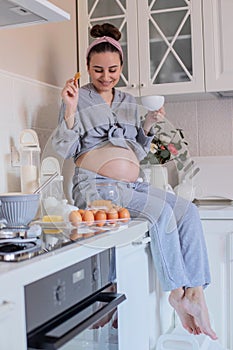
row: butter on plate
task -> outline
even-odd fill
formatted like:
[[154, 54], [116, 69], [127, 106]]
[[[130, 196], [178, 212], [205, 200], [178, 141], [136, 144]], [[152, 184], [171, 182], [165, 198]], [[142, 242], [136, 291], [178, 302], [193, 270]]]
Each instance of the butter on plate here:
[[[56, 228], [56, 222], [64, 222], [63, 217], [58, 215], [47, 215], [42, 217], [42, 222], [46, 222], [50, 224], [54, 224], [54, 225]], [[60, 229], [54, 228], [48, 229], [47, 228], [42, 231], [45, 233], [52, 234], [52, 233], [56, 234], [57, 233], [61, 233], [62, 231]]]

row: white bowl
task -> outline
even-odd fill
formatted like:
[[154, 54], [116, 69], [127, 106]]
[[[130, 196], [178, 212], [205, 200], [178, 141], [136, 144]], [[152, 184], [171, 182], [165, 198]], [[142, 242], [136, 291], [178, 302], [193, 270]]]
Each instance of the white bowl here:
[[160, 95], [152, 95], [150, 96], [142, 96], [141, 99], [142, 105], [146, 108], [151, 111], [158, 111], [164, 104], [165, 99], [164, 96]]

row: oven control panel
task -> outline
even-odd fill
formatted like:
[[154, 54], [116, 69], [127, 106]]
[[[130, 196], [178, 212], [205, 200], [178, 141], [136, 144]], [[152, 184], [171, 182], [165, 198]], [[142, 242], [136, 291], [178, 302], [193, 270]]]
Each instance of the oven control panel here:
[[54, 300], [55, 306], [58, 302], [60, 304], [65, 300], [66, 294], [66, 286], [65, 281], [58, 280], [57, 283], [54, 288]]

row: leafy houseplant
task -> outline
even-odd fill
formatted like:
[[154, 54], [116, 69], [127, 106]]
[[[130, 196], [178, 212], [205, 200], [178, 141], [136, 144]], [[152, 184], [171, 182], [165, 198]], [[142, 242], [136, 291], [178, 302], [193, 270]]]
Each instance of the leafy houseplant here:
[[154, 127], [155, 135], [151, 143], [150, 150], [148, 154], [140, 164], [145, 164], [149, 163], [154, 165], [155, 164], [164, 164], [170, 161], [175, 161], [178, 171], [182, 170], [188, 157], [187, 142], [185, 141], [182, 129], [173, 129], [165, 130], [166, 125], [162, 126], [165, 122], [158, 122]]

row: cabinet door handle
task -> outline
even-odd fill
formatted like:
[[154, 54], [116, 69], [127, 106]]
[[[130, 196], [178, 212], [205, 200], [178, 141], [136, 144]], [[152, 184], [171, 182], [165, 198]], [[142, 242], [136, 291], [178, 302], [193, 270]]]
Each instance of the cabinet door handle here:
[[14, 309], [14, 303], [6, 301], [2, 301], [0, 305], [0, 320], [1, 320], [8, 316], [9, 312]]
[[136, 84], [134, 83], [132, 83], [131, 86], [131, 88], [136, 88]]
[[146, 237], [144, 237], [140, 239], [136, 240], [132, 242], [132, 245], [145, 245], [151, 242], [151, 238], [148, 236]]
[[141, 83], [140, 85], [141, 87], [145, 87], [147, 85], [145, 83]]

